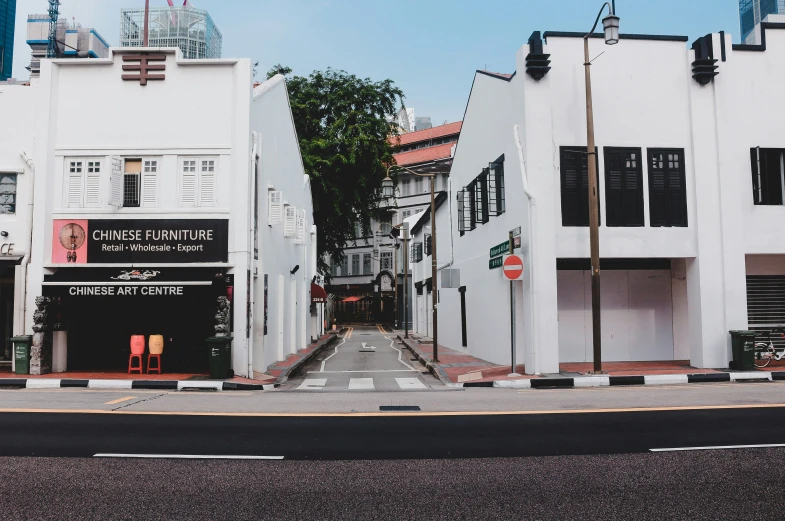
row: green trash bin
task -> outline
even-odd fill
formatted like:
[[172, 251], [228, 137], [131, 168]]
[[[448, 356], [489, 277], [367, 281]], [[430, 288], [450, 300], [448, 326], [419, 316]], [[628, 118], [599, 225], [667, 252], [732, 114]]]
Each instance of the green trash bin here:
[[733, 359], [730, 365], [731, 369], [743, 371], [749, 371], [754, 370], [755, 340], [758, 332], [745, 330], [729, 331], [732, 339], [732, 351]]
[[224, 379], [229, 378], [231, 363], [231, 347], [232, 337], [211, 337], [206, 340], [210, 353], [210, 377], [216, 379]]
[[12, 337], [10, 340], [14, 345], [15, 374], [29, 374], [30, 362], [30, 349], [32, 342], [32, 336], [23, 336]]

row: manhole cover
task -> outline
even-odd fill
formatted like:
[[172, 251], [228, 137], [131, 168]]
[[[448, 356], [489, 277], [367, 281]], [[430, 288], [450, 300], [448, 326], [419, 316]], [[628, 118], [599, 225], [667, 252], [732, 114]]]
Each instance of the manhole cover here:
[[421, 410], [419, 406], [380, 406], [380, 412], [399, 411], [419, 411]]

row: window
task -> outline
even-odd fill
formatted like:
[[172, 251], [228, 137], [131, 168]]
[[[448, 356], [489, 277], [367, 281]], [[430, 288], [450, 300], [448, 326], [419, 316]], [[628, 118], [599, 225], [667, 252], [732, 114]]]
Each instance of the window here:
[[756, 148], [751, 150], [754, 205], [785, 205], [785, 149], [768, 149]]
[[350, 274], [349, 269], [349, 260], [348, 256], [344, 256], [341, 266], [341, 275], [343, 276], [347, 276]]
[[649, 158], [649, 188], [650, 210], [650, 226], [655, 227], [686, 227], [688, 224], [684, 156], [684, 149], [652, 149], [648, 150]]
[[411, 246], [411, 263], [417, 263], [423, 261], [423, 243], [419, 242], [414, 242]]
[[16, 196], [17, 174], [0, 174], [0, 214], [15, 214], [16, 206]]
[[158, 192], [158, 160], [152, 159], [126, 159], [124, 162], [124, 172], [122, 180], [122, 207], [157, 206], [158, 202], [157, 196]]
[[431, 235], [429, 234], [424, 234], [424, 252], [425, 256], [430, 256], [432, 253], [432, 244]]
[[400, 184], [400, 192], [401, 196], [409, 196], [410, 194], [411, 185], [411, 181], [407, 179], [408, 180], [402, 180]]
[[472, 211], [473, 203], [473, 193], [467, 187], [457, 193], [458, 219], [458, 228], [461, 235], [469, 231], [473, 230], [475, 226], [474, 215]]
[[381, 261], [380, 270], [393, 270], [393, 251], [385, 251], [381, 253]]
[[101, 203], [100, 190], [101, 161], [97, 159], [84, 159], [68, 160], [66, 163], [67, 170], [66, 175], [66, 208], [98, 207]]
[[282, 208], [283, 210], [282, 192], [280, 191], [268, 190], [268, 225], [277, 225], [282, 224]]
[[386, 236], [390, 234], [392, 230], [392, 225], [391, 216], [387, 215], [388, 216], [381, 217], [379, 223], [378, 231], [380, 235]]
[[487, 177], [488, 179], [490, 169], [486, 168], [473, 182], [474, 190], [474, 196], [475, 202], [474, 206], [475, 216], [475, 222], [482, 224], [489, 222], [488, 201], [488, 192]]
[[410, 217], [412, 214], [411, 210], [404, 210], [402, 213], [402, 220], [404, 220]]
[[[562, 226], [589, 226], [588, 181], [588, 165], [586, 147], [561, 147], [560, 152], [561, 200]], [[598, 194], [598, 206], [599, 204], [599, 192]], [[599, 189], [599, 179], [597, 185]]]
[[[180, 194], [179, 203], [181, 207], [213, 207], [216, 203], [216, 159], [190, 158], [181, 159]], [[274, 210], [271, 205], [268, 211], [268, 218]], [[145, 164], [145, 171], [148, 165]]]
[[141, 160], [125, 160], [125, 169], [123, 185], [123, 207], [140, 207], [139, 194], [140, 196], [141, 172], [142, 164]]
[[331, 268], [330, 272], [332, 276], [338, 276], [339, 271], [339, 266], [340, 266], [336, 259], [332, 259], [331, 264]]
[[368, 253], [364, 253], [366, 254], [363, 254], [363, 274], [366, 275], [372, 275], [372, 254]]
[[360, 255], [354, 254], [356, 255], [352, 255], [351, 263], [352, 265], [352, 274], [355, 275], [359, 275], [360, 273]]
[[504, 155], [489, 165], [490, 172], [487, 176], [488, 206], [488, 214], [491, 216], [498, 216], [506, 212], [505, 199], [504, 170]]
[[641, 150], [637, 148], [620, 148], [604, 147], [605, 173], [606, 217], [607, 227], [639, 227], [644, 226], [643, 182], [642, 177]]
[[296, 213], [297, 218], [296, 229], [295, 244], [305, 244], [306, 227], [306, 223], [307, 217], [306, 212], [303, 208]]
[[415, 178], [414, 183], [414, 194], [419, 194], [423, 193], [423, 182], [422, 178], [417, 177], [419, 178]]
[[296, 234], [296, 230], [297, 210], [295, 206], [285, 205], [284, 220], [284, 238], [295, 238]]

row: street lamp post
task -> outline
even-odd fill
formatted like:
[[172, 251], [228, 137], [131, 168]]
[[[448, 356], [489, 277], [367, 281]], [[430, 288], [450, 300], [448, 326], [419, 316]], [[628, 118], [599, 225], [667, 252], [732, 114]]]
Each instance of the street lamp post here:
[[388, 168], [387, 178], [383, 182], [383, 188], [385, 183], [389, 178], [389, 173], [394, 169], [400, 169], [416, 176], [430, 178], [431, 186], [431, 201], [430, 205], [431, 221], [431, 245], [432, 267], [431, 287], [432, 291], [433, 351], [433, 362], [439, 362], [438, 357], [438, 286], [437, 277], [438, 273], [436, 243], [435, 186], [435, 177], [443, 172], [419, 173], [405, 167], [396, 165], [393, 165]]
[[599, 214], [596, 158], [591, 81], [589, 46], [589, 39], [593, 34], [606, 7], [609, 9], [609, 15], [602, 20], [605, 34], [605, 43], [610, 46], [619, 42], [619, 19], [615, 14], [615, 0], [613, 4], [606, 2], [601, 9], [590, 32], [584, 36], [584, 58], [586, 97], [588, 185], [590, 232], [591, 271], [593, 348], [594, 373], [602, 373], [601, 326], [600, 272], [599, 239]]

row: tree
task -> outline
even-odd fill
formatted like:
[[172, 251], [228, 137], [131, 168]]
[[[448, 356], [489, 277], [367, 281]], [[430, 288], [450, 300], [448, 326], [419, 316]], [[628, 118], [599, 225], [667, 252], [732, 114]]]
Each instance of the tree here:
[[[402, 91], [389, 79], [377, 82], [359, 78], [344, 71], [329, 68], [325, 71], [315, 71], [307, 77], [294, 76], [287, 79], [289, 96], [305, 169], [311, 180], [315, 222], [319, 228], [318, 253], [319, 271], [329, 273], [324, 257], [327, 253], [334, 260], [343, 260], [343, 248], [354, 238], [358, 221], [367, 232], [371, 217], [381, 201], [381, 183], [386, 174], [387, 168], [393, 161], [390, 138], [397, 134], [396, 127], [388, 122], [388, 117], [396, 113], [404, 98]], [[289, 68], [278, 64], [268, 71], [268, 79], [277, 74], [287, 76], [293, 71]]]

